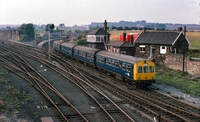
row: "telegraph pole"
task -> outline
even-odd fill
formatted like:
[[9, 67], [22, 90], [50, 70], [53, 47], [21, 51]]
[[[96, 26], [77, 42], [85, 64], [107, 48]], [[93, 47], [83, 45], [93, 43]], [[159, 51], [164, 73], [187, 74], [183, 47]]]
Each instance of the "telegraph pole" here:
[[[185, 41], [183, 38], [183, 71], [184, 73], [184, 69], [185, 59]], [[186, 26], [184, 26], [184, 37], [185, 39], [186, 33]]]

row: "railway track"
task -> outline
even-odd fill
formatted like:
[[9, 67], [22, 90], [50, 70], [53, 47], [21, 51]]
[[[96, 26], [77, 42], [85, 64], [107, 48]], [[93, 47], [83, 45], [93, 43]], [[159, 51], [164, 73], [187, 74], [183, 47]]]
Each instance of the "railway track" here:
[[[74, 77], [77, 80], [73, 82], [81, 87], [80, 88], [84, 89], [86, 94], [91, 94], [87, 88], [88, 87], [92, 88], [94, 92], [95, 91], [105, 91], [105, 89], [108, 91], [112, 92], [117, 96], [118, 96], [134, 106], [139, 109], [145, 111], [150, 114], [150, 115], [159, 117], [163, 121], [199, 121], [200, 119], [200, 109], [180, 101], [174, 98], [165, 95], [156, 91], [152, 90], [144, 90], [138, 89], [125, 83], [122, 83], [126, 86], [122, 85], [121, 81], [120, 81], [114, 78], [106, 76], [103, 76], [102, 74], [95, 70], [84, 65], [69, 59], [67, 60], [63, 59], [61, 60], [57, 60], [58, 63], [64, 67], [65, 67], [65, 71], [61, 71], [64, 73], [67, 73]], [[78, 77], [73, 74], [82, 74], [76, 71], [72, 71], [73, 68], [67, 67], [70, 63], [70, 65], [74, 64], [76, 65], [78, 70], [84, 69], [88, 69], [86, 70], [91, 74], [89, 74], [85, 72], [80, 71], [84, 74], [81, 75], [82, 78]], [[112, 110], [106, 109], [108, 110], [102, 110], [106, 113], [112, 113], [106, 115], [109, 116], [116, 116], [114, 115], [110, 115], [113, 113], [119, 113], [119, 109], [115, 111], [112, 107]], [[51, 64], [51, 62], [45, 61], [45, 62], [50, 64], [56, 68], [55, 64]], [[103, 103], [98, 103], [102, 106], [105, 101], [102, 101], [97, 99], [95, 100], [100, 101]], [[98, 77], [91, 75], [92, 74], [94, 74], [100, 76]], [[111, 119], [110, 120], [114, 121], [116, 119], [109, 117]], [[45, 55], [44, 53], [41, 55], [37, 55], [40, 56]], [[87, 79], [83, 77], [87, 75]], [[98, 93], [101, 94], [105, 94], [102, 92]], [[125, 118], [129, 118], [128, 116]], [[104, 98], [106, 98], [105, 95]], [[86, 80], [81, 80], [84, 79]], [[104, 108], [103, 106], [102, 109]]]
[[[28, 63], [20, 56], [16, 54], [11, 54], [11, 51], [9, 55], [10, 56], [1, 56], [5, 59], [8, 60], [18, 66], [18, 67], [11, 65], [13, 64], [6, 63], [6, 61], [1, 59], [1, 66], [16, 74], [24, 79], [34, 86], [52, 105], [59, 112], [63, 119], [63, 120], [68, 121], [67, 117], [65, 116], [69, 116], [74, 113], [72, 112], [75, 111], [74, 115], [79, 116], [85, 121], [88, 121], [78, 109], [69, 102], [56, 88], [52, 86], [50, 82], [47, 80], [39, 73]], [[18, 70], [18, 71], [23, 73], [30, 77], [32, 81], [28, 80], [26, 77], [21, 75], [15, 71], [13, 70]], [[32, 69], [31, 73], [30, 74], [30, 69]], [[41, 79], [37, 78], [38, 75]], [[26, 70], [29, 69], [29, 71]], [[72, 109], [74, 110], [69, 110]], [[20, 59], [22, 60], [19, 60]], [[14, 69], [11, 69], [12, 68]], [[66, 111], [67, 110], [69, 111]]]
[[[107, 99], [107, 103], [108, 101], [112, 103], [115, 108], [118, 108], [114, 110], [113, 109], [112, 107], [110, 111], [109, 109], [109, 113], [108, 110], [105, 110], [105, 107], [102, 106], [94, 96], [91, 96], [93, 95], [89, 92], [88, 91], [85, 87], [82, 86], [84, 85], [78, 85], [82, 83], [78, 82], [80, 83], [78, 84], [71, 80], [75, 84], [87, 94], [97, 103], [104, 112], [105, 113], [106, 113], [110, 120], [115, 121], [117, 121], [112, 117], [114, 113], [117, 113], [118, 116], [119, 114], [120, 113], [126, 117], [124, 118], [128, 118], [131, 121], [135, 121], [128, 115], [119, 107], [101, 91], [96, 87], [93, 85], [89, 84], [85, 82], [79, 78], [72, 74], [70, 74], [74, 76], [73, 77], [80, 80], [86, 84], [94, 90], [100, 94], [105, 98]], [[46, 65], [55, 71], [59, 74], [68, 79], [68, 80], [71, 78], [69, 78], [65, 75], [62, 73], [57, 71], [57, 70], [50, 66], [51, 65], [55, 67], [57, 67], [54, 64], [48, 61], [44, 61], [43, 59], [36, 59], [42, 61], [42, 63]], [[11, 49], [14, 50], [16, 52], [17, 52], [16, 47], [15, 49]], [[63, 70], [63, 72], [67, 73], [66, 72], [66, 71]], [[34, 77], [30, 75], [29, 75], [29, 77]], [[63, 118], [67, 121], [67, 118], [66, 120], [64, 116]], [[4, 48], [7, 52], [8, 50]], [[87, 119], [83, 119], [86, 121], [87, 121]], [[50, 64], [45, 64], [45, 63], [49, 63]], [[9, 70], [7, 67], [3, 67], [6, 68]], [[15, 60], [17, 60], [16, 57]], [[60, 69], [62, 70], [63, 69], [59, 68]], [[63, 114], [61, 113], [60, 113], [61, 115]], [[112, 113], [112, 115], [109, 114]], [[8, 48], [10, 47], [5, 47]], [[54, 91], [57, 92], [59, 91]], [[104, 100], [103, 103], [105, 102]], [[35, 56], [34, 58], [36, 58]], [[20, 59], [22, 59], [21, 57]]]
[[[94, 83], [97, 83], [102, 86], [108, 90], [113, 92], [113, 93], [130, 102], [136, 106], [143, 109], [154, 116], [160, 116], [160, 119], [164, 121], [199, 121], [200, 119], [200, 109], [190, 105], [183, 102], [167, 96], [163, 94], [153, 90], [149, 90], [147, 91], [139, 89], [136, 88], [127, 84], [128, 88], [132, 88], [134, 90], [130, 90], [126, 88], [116, 85], [116, 82], [122, 82], [112, 78], [107, 82], [108, 81], [103, 78], [103, 79], [100, 77], [99, 81], [95, 80], [99, 78], [92, 76], [90, 76], [90, 79], [94, 81]], [[98, 72], [93, 69], [90, 68], [91, 72], [94, 74], [99, 74], [93, 72]], [[105, 85], [105, 83], [102, 83], [102, 80], [106, 82], [106, 84], [108, 84], [111, 86]], [[84, 67], [80, 67], [80, 63], [78, 66], [82, 69]], [[113, 82], [110, 81], [115, 81]]]

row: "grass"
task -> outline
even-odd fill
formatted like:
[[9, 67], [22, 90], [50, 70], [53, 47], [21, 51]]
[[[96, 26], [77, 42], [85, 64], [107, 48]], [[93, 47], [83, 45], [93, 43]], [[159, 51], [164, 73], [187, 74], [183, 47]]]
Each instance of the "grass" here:
[[156, 79], [158, 84], [164, 84], [172, 86], [176, 86], [175, 87], [180, 89], [186, 92], [187, 93], [195, 95], [200, 96], [200, 79], [199, 77], [195, 77], [191, 75], [186, 72], [178, 71], [173, 70], [163, 66], [164, 65], [161, 65], [157, 66], [157, 68]]
[[[9, 81], [10, 83], [11, 81], [4, 80], [1, 76], [0, 78], [0, 113], [3, 113], [8, 114], [15, 111], [19, 108], [21, 107], [21, 102], [25, 103], [26, 102], [30, 101], [32, 99], [28, 96], [25, 95], [27, 94], [23, 91], [20, 92], [19, 90], [14, 88], [13, 86], [9, 85]], [[2, 74], [1, 72], [0, 74]]]

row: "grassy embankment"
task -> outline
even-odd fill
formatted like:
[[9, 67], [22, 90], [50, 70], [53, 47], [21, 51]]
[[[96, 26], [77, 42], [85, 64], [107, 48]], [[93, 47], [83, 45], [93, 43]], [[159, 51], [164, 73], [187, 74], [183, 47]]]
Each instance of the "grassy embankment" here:
[[156, 69], [157, 70], [156, 73], [156, 83], [160, 84], [164, 84], [176, 87], [176, 88], [180, 89], [184, 92], [186, 93], [195, 95], [200, 96], [200, 76], [193, 76], [187, 73], [188, 72], [176, 71], [172, 69], [168, 68], [167, 68], [163, 66], [157, 66]]

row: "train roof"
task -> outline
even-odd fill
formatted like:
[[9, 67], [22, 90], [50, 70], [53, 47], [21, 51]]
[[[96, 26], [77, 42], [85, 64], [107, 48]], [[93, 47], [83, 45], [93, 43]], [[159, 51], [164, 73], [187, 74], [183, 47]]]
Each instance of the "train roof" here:
[[76, 46], [76, 44], [66, 43], [67, 42], [63, 43], [60, 45], [72, 48], [75, 46]]
[[60, 44], [64, 41], [59, 41], [61, 40], [57, 41], [52, 42], [54, 43]]
[[87, 52], [94, 53], [100, 50], [101, 49], [97, 49], [88, 47], [81, 46], [77, 46], [73, 48], [75, 49]]
[[102, 51], [97, 52], [97, 54], [103, 56], [108, 57], [122, 61], [123, 61], [135, 64], [137, 62], [146, 60], [148, 59], [144, 59], [140, 58], [127, 55], [115, 53], [109, 52], [104, 50]]

